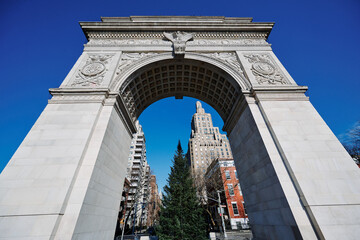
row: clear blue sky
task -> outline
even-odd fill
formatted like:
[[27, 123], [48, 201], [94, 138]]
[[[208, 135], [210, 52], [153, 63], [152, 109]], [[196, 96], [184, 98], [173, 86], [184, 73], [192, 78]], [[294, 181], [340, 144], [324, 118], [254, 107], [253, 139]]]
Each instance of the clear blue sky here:
[[[270, 0], [244, 1], [240, 0], [220, 1], [201, 0], [165, 1], [110, 1], [106, 0], [56, 1], [16, 0], [18, 1], [0, 1], [0, 48], [1, 52], [0, 63], [1, 68], [0, 121], [0, 171], [2, 170], [30, 129], [47, 103], [49, 97], [48, 88], [58, 87], [82, 52], [82, 45], [87, 42], [77, 21], [99, 21], [101, 16], [160, 15], [187, 15], [241, 17], [253, 17], [255, 21], [276, 22], [269, 39], [275, 53], [288, 71], [299, 85], [309, 85], [308, 95], [315, 107], [336, 135], [340, 136], [360, 118], [359, 90], [360, 50], [360, 0], [286, 0], [280, 1]], [[160, 188], [164, 185], [171, 159], [175, 150], [178, 139], [182, 141], [185, 150], [190, 131], [190, 121], [195, 109], [195, 99], [175, 100], [171, 98], [162, 100], [152, 105], [141, 115], [140, 120], [146, 134], [148, 159], [158, 178]], [[223, 123], [210, 107], [204, 104], [205, 110], [212, 113], [216, 124], [221, 128]]]

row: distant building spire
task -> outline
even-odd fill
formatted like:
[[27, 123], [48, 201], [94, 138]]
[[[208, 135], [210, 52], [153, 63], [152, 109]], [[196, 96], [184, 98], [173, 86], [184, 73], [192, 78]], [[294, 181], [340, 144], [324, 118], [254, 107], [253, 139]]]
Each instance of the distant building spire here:
[[196, 112], [199, 113], [205, 113], [204, 109], [203, 109], [200, 101], [197, 101], [196, 104]]

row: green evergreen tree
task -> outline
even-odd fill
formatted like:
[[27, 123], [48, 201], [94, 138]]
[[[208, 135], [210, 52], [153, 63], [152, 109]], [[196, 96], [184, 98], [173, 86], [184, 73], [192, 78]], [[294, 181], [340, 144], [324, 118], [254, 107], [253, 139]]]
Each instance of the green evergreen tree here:
[[157, 228], [157, 233], [160, 240], [203, 240], [207, 239], [206, 224], [203, 213], [203, 210], [196, 195], [196, 190], [193, 185], [193, 181], [190, 175], [190, 170], [183, 152], [180, 142], [179, 142], [176, 153], [173, 160], [173, 165], [167, 181], [168, 183], [164, 188], [164, 194], [162, 203], [163, 205], [161, 209], [159, 226]]

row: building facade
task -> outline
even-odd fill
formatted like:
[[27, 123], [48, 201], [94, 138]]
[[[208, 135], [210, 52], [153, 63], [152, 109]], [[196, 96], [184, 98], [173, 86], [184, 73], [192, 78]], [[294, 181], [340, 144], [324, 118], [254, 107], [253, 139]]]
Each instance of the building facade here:
[[122, 232], [122, 230], [124, 226], [127, 214], [127, 209], [128, 199], [130, 188], [131, 183], [130, 182], [126, 177], [124, 181], [124, 182], [122, 195], [119, 212], [117, 222], [115, 233], [115, 237], [120, 236]]
[[136, 123], [137, 132], [133, 134], [133, 138], [130, 147], [130, 151], [128, 159], [127, 173], [127, 177], [130, 182], [130, 189], [127, 204], [126, 215], [130, 214], [130, 217], [128, 218], [127, 225], [132, 226], [140, 227], [141, 226], [146, 226], [147, 214], [147, 206], [149, 199], [149, 193], [150, 167], [147, 161], [146, 156], [146, 141], [144, 133], [141, 125], [140, 125], [138, 121]]
[[213, 124], [211, 114], [205, 112], [201, 104], [198, 100], [196, 106], [196, 113], [193, 115], [191, 123], [191, 135], [189, 140], [188, 147], [187, 157], [191, 166], [191, 170], [193, 177], [197, 178], [200, 183], [208, 167], [214, 159], [219, 158], [233, 158], [229, 142], [225, 134], [221, 134], [218, 127], [214, 127]]
[[159, 193], [158, 188], [156, 181], [156, 177], [155, 175], [151, 175], [150, 180], [150, 200], [148, 206], [147, 204], [148, 208], [147, 214], [148, 212], [147, 225], [148, 227], [156, 225], [159, 219], [159, 214], [160, 210], [161, 200]]
[[218, 225], [221, 225], [221, 221], [218, 209], [219, 205], [215, 200], [219, 199], [217, 194], [219, 191], [221, 202], [222, 210], [225, 220], [232, 229], [245, 229], [249, 228], [248, 217], [245, 209], [245, 205], [234, 162], [234, 160], [230, 158], [218, 158], [211, 163], [207, 170], [205, 177], [206, 187], [209, 201], [208, 202], [213, 218], [216, 219]]

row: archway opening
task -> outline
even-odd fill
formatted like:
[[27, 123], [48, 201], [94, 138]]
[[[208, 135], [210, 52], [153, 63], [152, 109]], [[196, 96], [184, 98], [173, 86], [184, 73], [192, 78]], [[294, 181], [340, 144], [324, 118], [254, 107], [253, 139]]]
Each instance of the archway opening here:
[[[192, 114], [188, 114], [186, 135], [190, 135], [193, 125], [192, 120], [194, 113], [196, 113], [195, 103], [196, 99], [200, 100], [208, 104], [213, 108], [212, 115], [219, 118], [214, 124], [214, 127], [221, 127], [231, 114], [235, 105], [241, 94], [241, 87], [230, 74], [216, 66], [205, 62], [191, 59], [173, 59], [158, 61], [147, 65], [133, 72], [121, 85], [119, 91], [131, 117], [135, 121], [140, 118], [140, 124], [146, 124], [140, 116], [152, 104], [166, 98], [173, 97], [177, 99], [183, 99], [184, 96], [194, 98], [191, 109], [193, 110]], [[232, 158], [232, 154], [225, 156], [220, 153], [221, 143], [224, 143], [224, 154], [227, 148], [231, 151], [229, 143], [225, 133], [221, 132], [217, 128], [217, 132], [213, 131], [214, 138], [214, 142], [218, 141], [220, 145], [209, 145], [208, 154], [214, 153], [215, 148], [219, 147], [220, 158]], [[226, 204], [226, 196], [229, 190], [224, 188], [222, 195], [224, 195], [224, 204], [228, 205], [227, 212], [234, 211], [232, 203]], [[188, 138], [182, 141], [183, 148], [189, 155], [190, 142]], [[205, 171], [207, 166], [211, 164], [210, 160], [214, 160], [214, 156], [210, 159], [206, 160], [202, 160], [199, 155], [199, 161], [208, 164], [202, 167], [201, 172]], [[173, 146], [170, 150], [172, 157], [178, 139], [173, 142]], [[205, 147], [212, 139], [205, 139], [203, 148], [205, 153]], [[233, 177], [237, 179], [235, 167], [233, 163]], [[243, 202], [234, 205], [240, 207], [236, 211], [240, 212]], [[235, 184], [236, 189], [235, 192], [241, 193], [239, 185]], [[158, 115], [159, 121], [168, 121], [162, 116]], [[234, 224], [228, 221], [228, 227], [232, 228]], [[165, 179], [161, 179], [163, 183], [161, 187], [164, 186]], [[217, 209], [216, 200], [213, 209]], [[168, 158], [167, 163], [171, 162], [171, 157]], [[147, 128], [143, 127], [146, 134]], [[169, 141], [165, 138], [164, 141]], [[166, 176], [168, 174], [161, 174]], [[209, 110], [208, 106], [205, 107]], [[162, 131], [162, 129], [157, 130]]]

